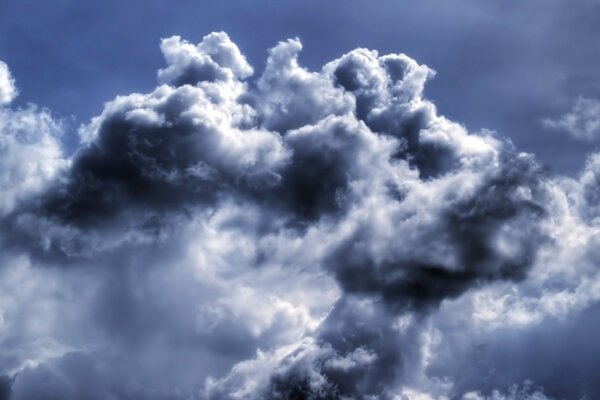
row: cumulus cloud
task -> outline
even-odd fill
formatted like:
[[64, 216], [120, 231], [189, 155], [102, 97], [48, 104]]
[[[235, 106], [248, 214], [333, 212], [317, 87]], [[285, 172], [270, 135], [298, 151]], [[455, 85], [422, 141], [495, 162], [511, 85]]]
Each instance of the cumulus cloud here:
[[549, 129], [558, 130], [565, 132], [576, 139], [591, 142], [597, 140], [600, 135], [600, 102], [596, 99], [591, 99], [580, 97], [573, 102], [572, 109], [556, 119], [547, 118], [542, 121], [545, 127]]
[[224, 32], [208, 34], [198, 45], [194, 45], [176, 36], [168, 38], [162, 40], [161, 49], [168, 65], [167, 68], [159, 70], [158, 75], [160, 81], [178, 86], [186, 84], [194, 85], [203, 81], [228, 80], [236, 78], [246, 78], [252, 74], [253, 70], [237, 47]]
[[[597, 300], [598, 156], [592, 156], [578, 179], [550, 175], [537, 164], [533, 155], [518, 152], [507, 139], [488, 131], [474, 133], [440, 115], [422, 91], [436, 72], [403, 54], [382, 55], [372, 50], [356, 49], [312, 72], [299, 64], [300, 39], [281, 41], [269, 53], [264, 71], [257, 78], [242, 53], [225, 33], [212, 33], [195, 45], [176, 36], [161, 41], [167, 66], [158, 72], [159, 86], [148, 92], [118, 96], [80, 130], [81, 145], [72, 157], [61, 154], [60, 125], [44, 110], [2, 108], [0, 118], [0, 176], [10, 189], [0, 194], [0, 244], [2, 248], [0, 306], [0, 395], [14, 399], [46, 398], [251, 399], [544, 399], [596, 395], [593, 377], [584, 373], [598, 359], [592, 350], [575, 365], [581, 375], [558, 386], [549, 370], [525, 363], [520, 349], [549, 325], [559, 338], [576, 339], [583, 323], [578, 313], [594, 312]], [[538, 346], [536, 352], [568, 361], [566, 352], [551, 352], [553, 337]]]
[[60, 122], [55, 120], [47, 111], [31, 106], [25, 109], [12, 110], [6, 108], [0, 109], [0, 181], [4, 190], [0, 198], [0, 215], [4, 215], [12, 211], [20, 202], [33, 195], [40, 194], [46, 186], [65, 165], [59, 141], [59, 137], [62, 130]]

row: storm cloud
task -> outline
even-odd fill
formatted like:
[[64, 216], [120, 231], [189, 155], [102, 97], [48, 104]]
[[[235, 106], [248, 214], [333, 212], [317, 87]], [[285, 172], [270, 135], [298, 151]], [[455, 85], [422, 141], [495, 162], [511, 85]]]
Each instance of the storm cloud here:
[[[593, 154], [578, 179], [552, 175], [537, 163], [534, 155], [517, 151], [509, 140], [491, 131], [473, 132], [441, 115], [422, 92], [436, 71], [404, 54], [383, 54], [360, 47], [312, 71], [300, 65], [301, 40], [282, 41], [269, 51], [264, 71], [252, 79], [254, 69], [225, 32], [209, 34], [197, 45], [176, 36], [161, 41], [166, 66], [158, 71], [158, 86], [149, 92], [118, 96], [79, 130], [80, 146], [69, 157], [60, 145], [64, 124], [47, 110], [9, 106], [16, 92], [9, 70], [0, 63], [0, 180], [7, 189], [0, 194], [0, 375], [0, 398], [23, 399], [541, 399], [593, 396], [599, 391], [587, 368], [598, 364], [597, 351], [587, 353], [587, 362], [575, 363], [580, 375], [558, 386], [553, 372], [525, 364], [520, 349], [552, 323], [556, 336], [538, 344], [538, 364], [553, 356], [558, 365], [569, 364], [569, 352], [547, 352], [559, 340], [577, 340], [586, 312], [596, 317], [599, 157]], [[593, 348], [589, 335], [582, 342]]]

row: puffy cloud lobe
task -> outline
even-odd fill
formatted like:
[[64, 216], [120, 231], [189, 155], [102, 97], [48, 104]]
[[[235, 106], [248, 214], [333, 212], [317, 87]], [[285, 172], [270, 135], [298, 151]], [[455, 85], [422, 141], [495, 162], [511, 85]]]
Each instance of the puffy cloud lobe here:
[[319, 329], [318, 342], [318, 349], [298, 351], [287, 356], [278, 366], [271, 376], [266, 391], [265, 398], [276, 399], [292, 398], [304, 395], [308, 398], [339, 398], [366, 395], [385, 396], [389, 391], [403, 364], [404, 352], [410, 353], [409, 347], [412, 343], [394, 330], [389, 318], [378, 306], [366, 302], [341, 300]]
[[258, 128], [240, 129], [246, 118], [246, 106], [234, 103], [235, 97], [242, 88], [237, 83], [217, 83], [196, 87], [186, 85], [179, 87], [161, 86], [149, 95], [132, 95], [118, 99], [108, 105], [103, 114], [88, 127], [92, 141], [74, 156], [66, 189], [49, 195], [47, 207], [55, 214], [63, 216], [66, 220], [78, 222], [109, 216], [131, 206], [154, 209], [171, 209], [197, 203], [213, 203], [222, 191], [261, 190], [277, 183], [280, 178], [277, 172], [290, 156], [278, 135]]
[[0, 217], [8, 214], [18, 207], [20, 203], [34, 195], [40, 194], [60, 171], [66, 165], [59, 142], [59, 137], [62, 130], [61, 123], [57, 121], [46, 111], [31, 106], [25, 109], [14, 110], [7, 108], [0, 108], [0, 183], [3, 189], [0, 198]]
[[[521, 192], [536, 190], [536, 172], [530, 161], [517, 158], [487, 176], [465, 176], [463, 183], [456, 175], [440, 180], [436, 188], [432, 181], [424, 185], [435, 187], [409, 191], [403, 202], [391, 206], [358, 213], [352, 230], [332, 252], [329, 261], [342, 287], [351, 292], [381, 294], [392, 306], [421, 308], [436, 304], [447, 297], [457, 296], [474, 285], [499, 279], [523, 280], [542, 241], [542, 232], [537, 224], [544, 212], [536, 200]], [[391, 238], [402, 238], [402, 243], [393, 242]], [[426, 198], [433, 193], [437, 198]]]
[[356, 116], [365, 122], [373, 131], [389, 134], [403, 139], [406, 143], [409, 151], [413, 154], [418, 145], [418, 133], [432, 119], [434, 111], [429, 103], [421, 101], [422, 90], [427, 79], [433, 76], [434, 72], [426, 66], [418, 64], [413, 60], [403, 54], [389, 55], [379, 57], [377, 52], [364, 49], [357, 49], [328, 64], [326, 67], [335, 83], [354, 95], [356, 99]]
[[9, 103], [17, 96], [18, 92], [13, 78], [8, 67], [4, 62], [0, 61], [0, 107], [5, 105]]
[[[439, 329], [455, 314], [475, 325], [499, 299], [516, 298], [545, 317], [558, 307], [546, 295], [555, 295], [561, 276], [568, 287], [564, 309], [584, 308], [593, 302], [595, 252], [591, 243], [578, 243], [576, 236], [593, 237], [597, 162], [592, 158], [579, 180], [549, 178], [530, 155], [517, 153], [510, 144], [489, 131], [471, 135], [464, 127], [439, 115], [434, 105], [423, 98], [424, 84], [435, 72], [402, 54], [383, 55], [364, 49], [354, 50], [313, 73], [300, 66], [298, 59], [302, 46], [298, 39], [281, 42], [270, 51], [265, 70], [254, 86], [246, 81], [253, 71], [235, 44], [223, 33], [213, 33], [195, 45], [173, 36], [160, 44], [168, 66], [159, 72], [160, 85], [154, 91], [117, 97], [81, 131], [82, 146], [71, 159], [63, 160], [51, 120], [44, 112], [11, 110], [1, 115], [7, 154], [37, 155], [30, 165], [8, 157], [0, 172], [17, 189], [0, 197], [8, 282], [31, 282], [31, 290], [22, 295], [50, 308], [42, 322], [31, 322], [41, 311], [24, 312], [16, 293], [0, 297], [0, 311], [9, 328], [1, 343], [18, 343], [19, 351], [0, 357], [0, 365], [13, 398], [34, 398], [43, 382], [51, 382], [47, 395], [62, 398], [283, 398], [511, 398], [539, 393], [506, 387], [516, 382], [499, 380], [490, 385], [474, 377], [467, 385], [438, 364], [459, 356], [440, 354], [438, 344], [468, 333], [452, 325], [446, 336]], [[30, 327], [22, 342], [14, 337], [19, 327]], [[581, 274], [566, 271], [565, 266], [577, 261]], [[497, 305], [495, 316], [511, 321], [507, 312]], [[64, 332], [65, 321], [79, 328]], [[37, 289], [48, 281], [48, 292]], [[524, 293], [509, 292], [518, 286]]]
[[[228, 377], [221, 381], [208, 383], [206, 395], [210, 398], [257, 398], [280, 399], [299, 398], [316, 399], [325, 398], [330, 399], [370, 395], [379, 398], [392, 398], [394, 379], [403, 373], [404, 363], [410, 361], [414, 368], [420, 362], [418, 329], [411, 328], [401, 332], [393, 322], [393, 317], [375, 302], [368, 299], [342, 298], [321, 326], [317, 337], [303, 339], [289, 347], [267, 354], [261, 354], [257, 359], [239, 364]], [[244, 390], [240, 382], [244, 382], [248, 390]]]
[[161, 47], [168, 67], [159, 71], [158, 75], [160, 82], [179, 86], [187, 84], [195, 85], [201, 82], [213, 82], [219, 80], [225, 81], [240, 78], [246, 78], [252, 74], [253, 70], [237, 47], [223, 31], [205, 36], [198, 45], [194, 45], [176, 36], [162, 40]]
[[346, 114], [353, 109], [354, 104], [353, 97], [333, 85], [327, 74], [311, 72], [300, 66], [298, 62], [298, 57], [302, 47], [300, 40], [296, 39], [280, 43], [270, 51], [265, 70], [258, 82], [259, 94], [257, 101], [261, 111], [262, 125], [269, 129], [284, 133], [289, 130], [311, 125], [328, 116]]
[[[314, 220], [325, 214], [345, 210], [362, 197], [368, 189], [380, 190], [374, 186], [380, 181], [393, 178], [394, 171], [388, 162], [398, 145], [396, 141], [376, 136], [360, 121], [342, 117], [330, 117], [313, 126], [308, 126], [289, 132], [284, 141], [292, 151], [292, 160], [282, 171], [282, 184], [276, 190], [282, 193], [275, 198], [282, 200], [297, 214], [304, 219]], [[374, 177], [381, 174], [379, 178]]]

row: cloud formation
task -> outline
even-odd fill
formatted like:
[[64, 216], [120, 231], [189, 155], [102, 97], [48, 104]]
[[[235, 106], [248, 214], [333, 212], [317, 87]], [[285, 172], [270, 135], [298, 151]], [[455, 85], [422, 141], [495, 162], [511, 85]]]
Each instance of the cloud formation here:
[[[5, 398], [116, 399], [545, 399], [596, 395], [598, 388], [585, 366], [599, 362], [594, 351], [576, 365], [582, 377], [557, 386], [551, 373], [524, 363], [520, 348], [550, 325], [558, 338], [575, 339], [583, 324], [580, 313], [594, 313], [597, 300], [598, 156], [592, 156], [578, 179], [550, 175], [537, 164], [533, 155], [518, 152], [509, 141], [490, 131], [474, 133], [440, 115], [422, 91], [436, 72], [403, 54], [381, 55], [374, 50], [356, 49], [312, 72], [300, 65], [301, 42], [296, 38], [280, 42], [270, 51], [263, 73], [252, 80], [253, 69], [226, 33], [211, 33], [196, 46], [176, 36], [162, 40], [161, 47], [167, 66], [158, 72], [159, 86], [149, 92], [118, 96], [80, 130], [81, 146], [71, 158], [61, 154], [60, 125], [48, 112], [36, 108], [0, 110], [0, 178], [12, 189], [0, 195], [1, 292], [0, 297], [0, 395]], [[546, 364], [545, 353], [568, 362], [567, 353], [551, 353], [551, 340], [539, 344], [538, 363]]]
[[4, 62], [0, 61], [0, 107], [8, 104], [17, 96], [18, 92], [13, 78], [8, 67]]
[[546, 128], [565, 132], [576, 139], [591, 142], [596, 141], [600, 135], [600, 102], [599, 100], [580, 97], [574, 101], [570, 111], [555, 119], [547, 118], [542, 121]]

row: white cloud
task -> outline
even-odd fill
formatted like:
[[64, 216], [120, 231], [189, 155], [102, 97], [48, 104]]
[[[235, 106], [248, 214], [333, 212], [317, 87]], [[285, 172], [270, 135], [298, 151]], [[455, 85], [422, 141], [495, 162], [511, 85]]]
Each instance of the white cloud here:
[[18, 92], [14, 80], [11, 75], [10, 71], [8, 67], [4, 62], [0, 61], [0, 107], [9, 103], [17, 96]]
[[161, 49], [169, 67], [159, 70], [158, 77], [161, 82], [173, 84], [177, 86], [188, 84], [194, 85], [203, 81], [228, 80], [239, 78], [246, 78], [252, 74], [253, 70], [237, 47], [224, 32], [217, 32], [206, 35], [198, 45], [194, 45], [182, 39], [178, 36], [174, 36], [162, 40]]
[[46, 111], [30, 106], [29, 108], [16, 110], [5, 108], [0, 108], [0, 184], [3, 188], [0, 194], [0, 215], [9, 213], [21, 202], [43, 190], [66, 164], [59, 141], [62, 130], [61, 122], [57, 121]]
[[556, 119], [551, 118], [547, 118], [542, 121], [545, 127], [556, 130], [564, 131], [576, 139], [593, 142], [597, 140], [600, 136], [600, 101], [596, 99], [591, 99], [580, 97], [573, 102], [572, 109]]

